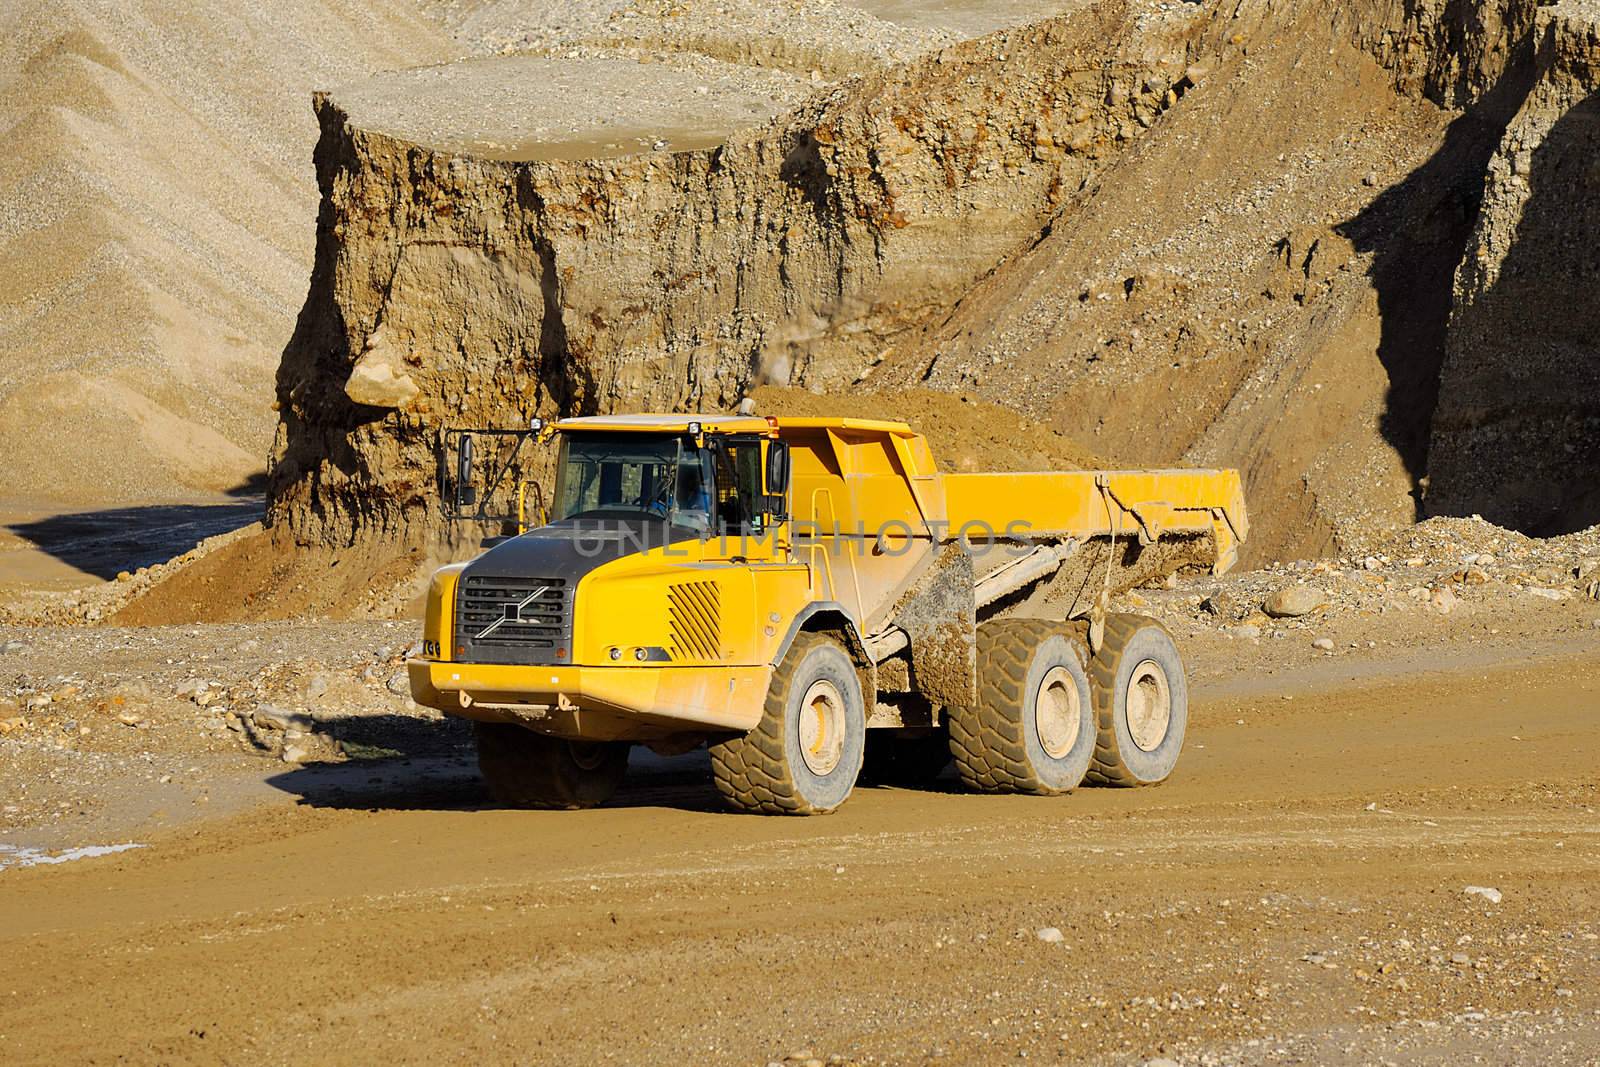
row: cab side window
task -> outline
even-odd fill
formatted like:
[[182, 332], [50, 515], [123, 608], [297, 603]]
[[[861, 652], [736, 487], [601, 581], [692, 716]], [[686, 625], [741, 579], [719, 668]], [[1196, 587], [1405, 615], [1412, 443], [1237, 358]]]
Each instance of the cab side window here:
[[717, 523], [721, 533], [730, 536], [760, 532], [762, 517], [759, 504], [762, 490], [762, 454], [760, 438], [728, 438], [717, 449], [715, 471], [715, 490], [717, 509]]

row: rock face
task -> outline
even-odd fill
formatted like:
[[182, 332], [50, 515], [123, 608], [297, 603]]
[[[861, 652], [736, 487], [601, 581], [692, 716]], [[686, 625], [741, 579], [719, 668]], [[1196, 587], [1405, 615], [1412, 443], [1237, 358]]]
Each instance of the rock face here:
[[1363, 0], [1357, 3], [1174, 5], [1118, 0], [965, 42], [822, 89], [770, 123], [703, 150], [594, 159], [494, 161], [421, 146], [353, 123], [336, 95], [318, 98], [320, 213], [312, 288], [278, 373], [279, 426], [270, 475], [269, 523], [300, 545], [419, 544], [437, 533], [435, 459], [445, 429], [623, 409], [723, 410], [763, 383], [830, 391], [879, 385], [971, 392], [1035, 418], [1120, 461], [1229, 463], [1246, 469], [1266, 552], [1303, 555], [1415, 517], [1455, 276], [1487, 164], [1516, 105], [1533, 39], [1562, 40], [1532, 0]]
[[1600, 321], [1594, 303], [1600, 288], [1600, 3], [1569, 0], [1541, 10], [1535, 34], [1536, 79], [1514, 116], [1489, 167], [1482, 209], [1456, 281], [1456, 297], [1432, 434], [1427, 509], [1436, 515], [1481, 515], [1496, 523], [1543, 534], [1568, 532], [1600, 522]]
[[452, 155], [353, 127], [334, 99], [317, 101], [323, 132], [316, 158], [323, 199], [311, 292], [278, 374], [280, 425], [270, 480], [272, 521], [304, 543], [344, 544], [361, 532], [414, 539], [433, 523], [434, 449], [445, 426], [521, 425], [527, 418], [634, 408], [726, 410], [755, 384], [846, 385], [901, 332], [948, 307], [983, 273], [1024, 242], [1110, 158], [1157, 120], [1189, 83], [1190, 56], [1211, 21], [1175, 15], [1142, 30], [1121, 2], [958, 45], [817, 95], [787, 116], [709, 150], [597, 160], [498, 162]]

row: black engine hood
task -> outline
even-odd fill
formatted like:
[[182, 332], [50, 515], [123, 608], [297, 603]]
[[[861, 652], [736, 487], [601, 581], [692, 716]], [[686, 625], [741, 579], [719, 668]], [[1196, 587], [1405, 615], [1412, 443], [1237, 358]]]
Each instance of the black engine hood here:
[[470, 564], [463, 575], [510, 578], [540, 576], [569, 576], [573, 583], [593, 569], [626, 556], [697, 538], [699, 533], [690, 528], [672, 525], [660, 519], [631, 521], [585, 519], [558, 522], [528, 532], [500, 543]]

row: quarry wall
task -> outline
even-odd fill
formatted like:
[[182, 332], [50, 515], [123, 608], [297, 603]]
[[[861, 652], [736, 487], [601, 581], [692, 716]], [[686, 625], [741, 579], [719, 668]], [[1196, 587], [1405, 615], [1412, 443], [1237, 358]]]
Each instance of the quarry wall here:
[[[1247, 93], [1251, 51], [1312, 19], [1386, 71], [1387, 91], [1467, 115], [1503, 99], [1538, 41], [1542, 65], [1564, 33], [1529, 0], [1277, 4], [1261, 0], [1169, 9], [1124, 0], [970, 41], [826, 87], [791, 113], [709, 150], [578, 161], [497, 162], [443, 152], [357, 127], [331, 96], [316, 101], [323, 134], [315, 155], [322, 200], [311, 289], [277, 376], [279, 424], [270, 473], [268, 522], [277, 537], [324, 548], [374, 541], [416, 544], [438, 533], [434, 455], [444, 428], [627, 409], [725, 409], [761, 383], [829, 390], [860, 387], [879, 364], [892, 364], [1000, 266], [1070, 226], [1110, 169], [1195, 92], [1224, 81]], [[1489, 292], [1462, 266], [1462, 312], [1455, 316], [1448, 382], [1481, 374], [1471, 331], [1495, 315]], [[1441, 402], [1430, 445], [1444, 472], [1475, 439], [1452, 403]], [[1309, 462], [1303, 453], [1274, 459], [1243, 434], [1218, 458], [1254, 471]], [[1285, 475], [1259, 473], [1270, 498], [1255, 507], [1266, 523], [1305, 524], [1305, 513], [1272, 506]], [[1441, 477], [1429, 497], [1442, 506], [1454, 498]], [[1548, 126], [1526, 125], [1538, 144], [1559, 124], [1552, 113]], [[1549, 113], [1562, 112], [1561, 92], [1548, 77]], [[1509, 196], [1491, 176], [1490, 204]], [[1492, 116], [1478, 136], [1501, 140]]]

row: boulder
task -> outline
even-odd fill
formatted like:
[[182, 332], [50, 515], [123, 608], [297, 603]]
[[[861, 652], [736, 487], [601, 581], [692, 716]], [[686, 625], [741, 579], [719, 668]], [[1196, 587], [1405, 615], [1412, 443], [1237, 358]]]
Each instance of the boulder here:
[[1306, 585], [1297, 585], [1280, 589], [1265, 600], [1262, 606], [1263, 612], [1274, 618], [1293, 618], [1306, 615], [1324, 608], [1328, 605], [1329, 601], [1327, 594], [1317, 587]]

